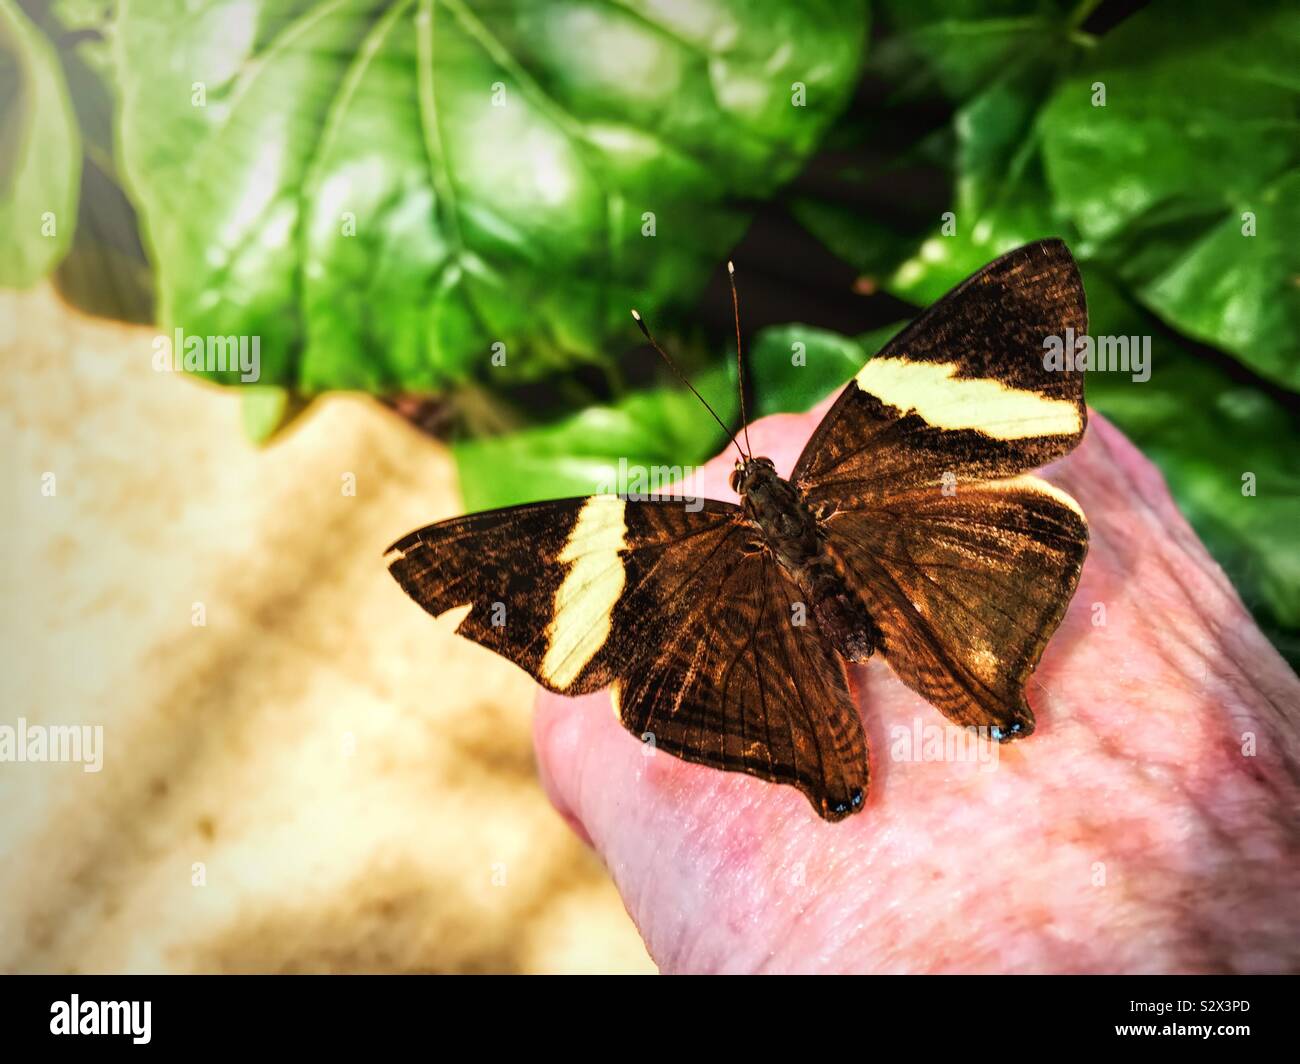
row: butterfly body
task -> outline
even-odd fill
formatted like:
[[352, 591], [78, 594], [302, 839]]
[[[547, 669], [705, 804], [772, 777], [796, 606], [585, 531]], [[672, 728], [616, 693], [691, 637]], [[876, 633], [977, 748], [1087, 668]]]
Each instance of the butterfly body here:
[[778, 475], [769, 458], [759, 457], [739, 461], [731, 479], [732, 487], [741, 494], [743, 511], [761, 537], [759, 541], [806, 597], [792, 605], [795, 615], [811, 610], [838, 652], [849, 662], [865, 662], [879, 647], [883, 638], [860, 597], [854, 595], [846, 580], [846, 570], [830, 544], [823, 523], [827, 508], [810, 504], [796, 485]]
[[1069, 604], [1087, 551], [1087, 524], [1080, 506], [1057, 487], [1027, 473], [1073, 449], [1087, 427], [1082, 374], [1054, 369], [1044, 360], [1045, 339], [1088, 332], [1082, 282], [1065, 244], [1049, 239], [1006, 254], [951, 291], [894, 338], [848, 382], [786, 479], [769, 459], [743, 453], [729, 481], [739, 503], [666, 496], [639, 498], [605, 495], [545, 501], [454, 518], [413, 532], [392, 546], [391, 572], [408, 594], [434, 616], [469, 605], [456, 632], [515, 662], [549, 690], [573, 696], [609, 688], [619, 722], [638, 739], [689, 761], [798, 787], [826, 820], [838, 820], [865, 807], [869, 771], [865, 731], [848, 683], [847, 665], [880, 654], [899, 679], [960, 727], [979, 727], [994, 741], [1022, 738], [1034, 729], [1024, 687]]

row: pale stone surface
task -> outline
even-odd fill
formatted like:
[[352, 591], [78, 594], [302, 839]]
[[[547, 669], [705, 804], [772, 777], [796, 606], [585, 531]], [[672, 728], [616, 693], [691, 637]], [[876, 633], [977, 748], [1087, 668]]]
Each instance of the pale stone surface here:
[[[151, 367], [153, 331], [85, 318], [42, 288], [26, 294], [0, 293], [0, 344], [7, 376], [0, 405], [6, 508], [0, 590], [0, 723], [103, 725], [104, 769], [92, 774], [73, 764], [0, 764], [0, 971], [653, 971], [606, 873], [551, 809], [536, 782], [530, 737], [533, 684], [523, 673], [423, 614], [389, 578], [381, 555], [388, 543], [416, 526], [458, 512], [455, 470], [447, 451], [368, 398], [338, 395], [318, 402], [281, 440], [259, 451], [241, 433], [236, 395]], [[41, 495], [45, 472], [55, 473], [55, 496]], [[348, 474], [355, 474], [355, 497], [342, 492]], [[201, 863], [206, 885], [192, 885]]]

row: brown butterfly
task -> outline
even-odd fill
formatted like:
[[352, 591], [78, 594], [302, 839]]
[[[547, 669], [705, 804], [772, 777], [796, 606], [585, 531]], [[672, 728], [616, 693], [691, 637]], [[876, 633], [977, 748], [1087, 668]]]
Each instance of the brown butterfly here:
[[1045, 340], [1087, 331], [1085, 296], [1076, 265], [1063, 242], [1048, 239], [1005, 254], [954, 289], [905, 328], [849, 382], [808, 443], [788, 480], [779, 477], [772, 462], [742, 449], [730, 481], [740, 503], [663, 496], [637, 499], [605, 495], [540, 502], [459, 517], [415, 531], [392, 545], [391, 572], [407, 592], [433, 616], [469, 604], [457, 632], [517, 663], [549, 690], [573, 696], [609, 687], [621, 721], [630, 732], [683, 759], [797, 786], [825, 819], [838, 820], [862, 807], [868, 783], [866, 736], [848, 687], [846, 665], [880, 653], [901, 680], [958, 725], [984, 726], [998, 742], [1026, 736], [1034, 729], [1023, 688], [1069, 604], [1087, 549], [1087, 521], [1073, 498], [1025, 472], [1070, 452], [1085, 432], [1083, 373], [1046, 368]]

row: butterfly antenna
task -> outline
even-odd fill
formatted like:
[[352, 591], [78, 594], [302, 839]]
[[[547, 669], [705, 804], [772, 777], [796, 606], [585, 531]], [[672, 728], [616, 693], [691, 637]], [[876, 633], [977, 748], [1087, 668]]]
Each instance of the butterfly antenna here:
[[661, 356], [677, 376], [701, 402], [730, 439], [744, 460], [745, 455], [734, 435], [721, 420], [710, 405], [680, 370], [668, 354], [653, 337], [637, 309], [632, 309], [631, 314], [646, 339]]
[[736, 331], [737, 349], [738, 384], [741, 419], [746, 442], [745, 447], [752, 456], [752, 448], [748, 435], [748, 421], [745, 409], [745, 383], [741, 344], [741, 336], [738, 299], [733, 261], [728, 260], [727, 264], [728, 274], [731, 290]]

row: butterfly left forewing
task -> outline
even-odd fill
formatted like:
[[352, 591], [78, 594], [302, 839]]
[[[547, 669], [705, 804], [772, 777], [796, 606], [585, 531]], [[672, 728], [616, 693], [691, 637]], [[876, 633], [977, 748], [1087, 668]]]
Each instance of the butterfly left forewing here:
[[867, 785], [867, 754], [862, 726], [848, 692], [843, 664], [819, 631], [813, 613], [734, 506], [716, 502], [597, 496], [533, 504], [461, 517], [420, 530], [394, 544], [391, 571], [405, 590], [434, 616], [467, 604], [471, 606], [456, 631], [520, 665], [549, 690], [573, 696], [611, 686], [621, 722], [636, 736], [686, 760], [789, 784], [803, 791], [820, 815], [835, 820], [862, 807]]
[[679, 590], [736, 531], [737, 507], [713, 501], [666, 498], [632, 501], [610, 494], [533, 503], [467, 515], [415, 531], [390, 547], [390, 571], [407, 593], [434, 616], [464, 605], [472, 607], [456, 631], [516, 663], [548, 689], [571, 696], [605, 688], [643, 648], [654, 644], [670, 614], [679, 608]]

